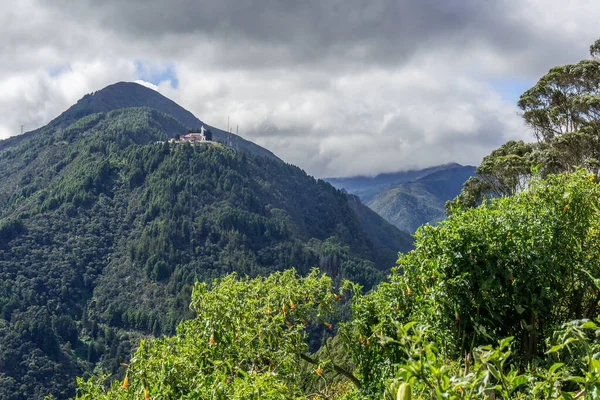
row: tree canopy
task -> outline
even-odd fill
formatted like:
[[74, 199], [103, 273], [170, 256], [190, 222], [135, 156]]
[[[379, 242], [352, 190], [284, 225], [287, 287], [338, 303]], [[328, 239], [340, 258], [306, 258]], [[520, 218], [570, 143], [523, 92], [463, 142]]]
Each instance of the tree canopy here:
[[533, 175], [537, 173], [543, 176], [564, 171], [572, 171], [578, 167], [583, 167], [597, 175], [600, 171], [600, 39], [590, 46], [591, 59], [583, 60], [575, 64], [554, 67], [531, 88], [521, 95], [518, 104], [526, 124], [532, 131], [537, 143], [527, 143], [510, 141], [486, 157], [476, 171], [478, 176], [468, 181], [455, 201], [447, 204], [448, 211], [452, 212], [452, 205], [472, 207], [486, 197], [510, 195], [522, 188]]

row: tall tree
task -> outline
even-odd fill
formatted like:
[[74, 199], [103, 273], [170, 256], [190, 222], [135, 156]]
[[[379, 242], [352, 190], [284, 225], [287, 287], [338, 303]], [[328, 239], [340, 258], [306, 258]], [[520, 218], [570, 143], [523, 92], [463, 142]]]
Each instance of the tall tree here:
[[532, 174], [532, 168], [536, 166], [541, 176], [565, 171], [569, 172], [578, 167], [583, 167], [597, 175], [600, 169], [600, 39], [590, 46], [591, 59], [582, 60], [578, 63], [554, 67], [531, 88], [521, 95], [518, 104], [526, 125], [532, 130], [537, 143], [508, 142], [487, 156], [477, 170], [478, 177], [473, 178], [466, 182], [460, 195], [454, 201], [447, 204], [447, 208], [450, 213], [454, 206], [473, 207], [485, 197], [511, 195], [522, 188]]

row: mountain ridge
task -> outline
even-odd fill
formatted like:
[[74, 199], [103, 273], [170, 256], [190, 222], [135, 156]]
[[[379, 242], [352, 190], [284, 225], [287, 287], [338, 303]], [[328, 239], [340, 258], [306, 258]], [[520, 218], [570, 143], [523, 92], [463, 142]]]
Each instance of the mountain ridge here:
[[408, 182], [422, 178], [437, 171], [455, 168], [464, 166], [457, 163], [449, 163], [420, 169], [401, 170], [394, 172], [389, 172], [377, 174], [373, 176], [362, 175], [347, 177], [331, 177], [324, 179], [336, 187], [342, 188], [350, 193], [358, 195], [363, 201], [367, 200], [374, 194], [403, 182]]
[[336, 187], [358, 196], [366, 205], [386, 220], [401, 230], [411, 234], [420, 226], [426, 223], [437, 223], [445, 218], [445, 202], [457, 196], [466, 180], [471, 176], [475, 175], [475, 166], [463, 166], [457, 163], [449, 163], [420, 170], [401, 171], [393, 173], [380, 174], [373, 177], [362, 176], [343, 178], [330, 178], [326, 180]]

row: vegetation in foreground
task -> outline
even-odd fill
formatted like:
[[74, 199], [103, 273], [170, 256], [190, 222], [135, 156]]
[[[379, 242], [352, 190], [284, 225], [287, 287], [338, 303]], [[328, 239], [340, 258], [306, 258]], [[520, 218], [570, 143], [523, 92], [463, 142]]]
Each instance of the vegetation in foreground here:
[[[477, 208], [457, 211], [437, 227], [427, 226], [418, 230], [415, 250], [401, 257], [389, 280], [364, 296], [359, 285], [346, 281], [338, 287], [329, 277], [314, 271], [303, 278], [292, 270], [252, 279], [230, 275], [209, 285], [197, 283], [191, 305], [198, 317], [180, 324], [174, 337], [142, 342], [130, 364], [123, 366], [124, 377], [105, 388], [102, 376], [79, 381], [77, 399], [167, 399], [228, 398], [239, 399], [332, 398], [358, 399], [392, 397], [410, 392], [413, 398], [432, 399], [493, 398], [597, 398], [600, 388], [600, 329], [595, 320], [600, 312], [600, 232], [599, 185], [595, 176], [580, 170], [572, 174], [553, 175], [544, 180], [535, 180], [526, 191], [488, 202]], [[311, 355], [306, 342], [315, 323], [326, 335], [321, 350]]]
[[[360, 285], [345, 281], [340, 285], [316, 271], [303, 278], [293, 270], [253, 279], [229, 276], [208, 286], [196, 285], [191, 306], [198, 314], [197, 318], [180, 324], [175, 337], [142, 343], [129, 365], [123, 366], [124, 378], [105, 387], [103, 378], [79, 379], [77, 399], [159, 399], [192, 398], [277, 399], [292, 398], [367, 399], [371, 398], [424, 399], [568, 399], [600, 397], [600, 269], [599, 150], [597, 145], [600, 125], [600, 40], [590, 47], [593, 59], [553, 69], [521, 97], [519, 104], [539, 141], [535, 144], [509, 142], [486, 158], [455, 201], [448, 203], [449, 218], [437, 227], [427, 226], [418, 229], [414, 251], [401, 256], [389, 279], [367, 294], [362, 293]], [[310, 354], [307, 343], [315, 325], [321, 326], [323, 342], [319, 351]]]

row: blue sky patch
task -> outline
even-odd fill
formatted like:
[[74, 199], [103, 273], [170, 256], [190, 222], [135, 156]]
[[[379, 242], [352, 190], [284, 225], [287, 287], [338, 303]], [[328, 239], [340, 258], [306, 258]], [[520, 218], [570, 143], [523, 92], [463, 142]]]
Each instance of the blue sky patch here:
[[71, 65], [67, 63], [65, 64], [54, 65], [47, 68], [48, 73], [51, 78], [54, 78], [59, 76], [63, 74], [64, 73], [71, 71]]
[[509, 78], [505, 79], [496, 79], [489, 82], [492, 87], [501, 95], [504, 100], [508, 101], [516, 106], [517, 103], [521, 95], [530, 88], [534, 86], [536, 82], [534, 80], [520, 79], [516, 79]]
[[175, 68], [173, 64], [163, 64], [147, 62], [140, 60], [136, 60], [134, 63], [136, 71], [136, 78], [157, 85], [162, 82], [169, 81], [172, 88], [177, 90], [179, 83], [176, 74]]

